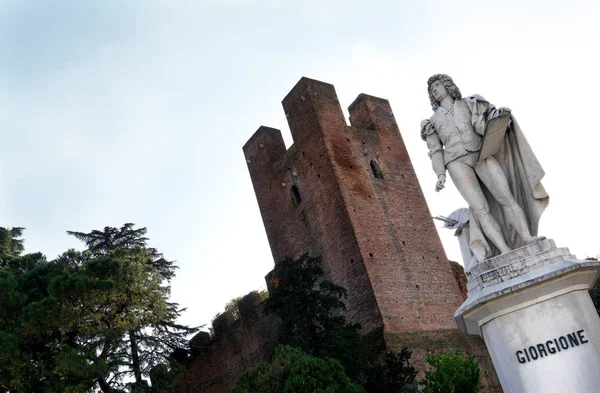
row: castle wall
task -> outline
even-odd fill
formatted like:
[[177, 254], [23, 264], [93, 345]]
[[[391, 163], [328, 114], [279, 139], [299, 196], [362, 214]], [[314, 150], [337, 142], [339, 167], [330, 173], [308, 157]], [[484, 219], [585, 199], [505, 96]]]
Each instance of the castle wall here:
[[[232, 326], [228, 327], [226, 331], [216, 335], [211, 341], [206, 349], [199, 355], [193, 357], [187, 366], [185, 372], [179, 379], [176, 386], [171, 391], [175, 393], [224, 393], [229, 392], [238, 376], [248, 369], [261, 362], [268, 362], [275, 347], [275, 340], [280, 321], [275, 315], [265, 315], [248, 324], [238, 321]], [[258, 314], [262, 316], [262, 306]]]

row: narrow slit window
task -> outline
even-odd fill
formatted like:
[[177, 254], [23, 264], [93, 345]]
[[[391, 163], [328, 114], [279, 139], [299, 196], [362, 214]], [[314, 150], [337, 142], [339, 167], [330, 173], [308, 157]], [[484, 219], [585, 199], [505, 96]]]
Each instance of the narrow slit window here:
[[379, 179], [383, 179], [383, 175], [381, 170], [378, 164], [373, 159], [372, 161], [371, 159], [370, 164], [374, 177]]
[[301, 198], [300, 193], [297, 186], [295, 185], [294, 184], [291, 188], [291, 193], [293, 201], [296, 206], [300, 204], [301, 202]]

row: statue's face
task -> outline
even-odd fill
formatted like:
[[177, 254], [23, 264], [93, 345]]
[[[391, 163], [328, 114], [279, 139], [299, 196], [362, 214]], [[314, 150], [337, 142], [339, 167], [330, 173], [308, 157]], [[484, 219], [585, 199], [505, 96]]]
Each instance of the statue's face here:
[[432, 83], [431, 87], [431, 91], [434, 98], [439, 102], [440, 102], [449, 95], [446, 88], [440, 80], [437, 80]]

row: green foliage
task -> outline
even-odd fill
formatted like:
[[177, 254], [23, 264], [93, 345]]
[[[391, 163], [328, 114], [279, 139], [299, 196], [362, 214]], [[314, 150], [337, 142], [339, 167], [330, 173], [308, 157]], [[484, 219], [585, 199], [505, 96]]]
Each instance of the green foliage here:
[[366, 382], [365, 387], [368, 392], [386, 393], [418, 393], [418, 384], [415, 380], [417, 373], [414, 367], [410, 365], [409, 360], [411, 356], [411, 352], [407, 348], [403, 348], [399, 353], [387, 352], [384, 363], [376, 363], [369, 369]]
[[251, 303], [256, 305], [268, 299], [269, 295], [266, 290], [259, 291], [253, 291], [249, 293], [244, 296], [237, 297], [232, 299], [226, 304], [223, 312], [218, 313], [213, 317], [213, 321], [223, 314], [228, 314], [233, 318], [229, 318], [234, 321], [240, 319], [242, 312], [241, 308], [245, 307], [244, 301], [249, 298], [252, 299]]
[[0, 227], [0, 267], [5, 266], [7, 262], [11, 259], [19, 256], [24, 250], [24, 240], [18, 238], [22, 237], [25, 228], [19, 227], [14, 227], [10, 229], [2, 227]]
[[322, 262], [320, 258], [311, 257], [306, 254], [295, 260], [287, 258], [278, 263], [275, 270], [278, 284], [265, 304], [265, 312], [276, 313], [282, 320], [278, 339], [279, 343], [299, 348], [311, 355], [322, 358], [336, 358], [342, 363], [348, 375], [354, 380], [358, 379], [367, 362], [366, 356], [359, 333], [360, 325], [347, 323], [343, 315], [345, 308], [343, 301], [346, 295], [346, 289], [327, 280], [323, 280]]
[[213, 318], [211, 323], [212, 327], [209, 330], [211, 336], [222, 334], [229, 331], [230, 326], [239, 320], [243, 319], [250, 323], [258, 317], [257, 310], [258, 305], [267, 299], [269, 295], [265, 289], [260, 291], [253, 291], [241, 297], [232, 298], [226, 305], [224, 311], [217, 313]]
[[[145, 228], [135, 229], [127, 224], [120, 230], [107, 227], [105, 233], [116, 233], [121, 240], [106, 239], [107, 246], [98, 247], [93, 243], [88, 243], [93, 247], [82, 252], [69, 250], [50, 263], [39, 253], [12, 258], [0, 272], [0, 301], [5, 305], [0, 317], [0, 383], [13, 393], [38, 392], [58, 392], [81, 393], [99, 389], [105, 392], [116, 392], [126, 389], [131, 392], [149, 392], [150, 388], [146, 381], [151, 369], [159, 364], [168, 363], [169, 356], [178, 348], [187, 347], [187, 335], [196, 329], [174, 323], [180, 312], [177, 304], [168, 302], [170, 289], [167, 281], [175, 267], [156, 265], [157, 250], [145, 246]], [[134, 383], [124, 383], [129, 376], [134, 378]], [[78, 233], [80, 239], [84, 234]]]
[[423, 393], [475, 393], [479, 392], [481, 388], [480, 377], [480, 369], [474, 355], [467, 356], [459, 350], [449, 352], [430, 354], [426, 355], [426, 362], [434, 368], [432, 370], [426, 371], [424, 380], [419, 383], [424, 386]]
[[148, 258], [146, 262], [155, 268], [165, 280], [169, 280], [175, 276], [176, 265], [171, 261], [164, 259], [163, 255], [153, 248], [147, 246], [148, 238], [144, 235], [148, 232], [146, 227], [134, 229], [134, 223], [126, 223], [121, 228], [105, 227], [103, 231], [93, 230], [88, 233], [72, 231], [67, 231], [67, 233], [82, 241], [86, 244], [88, 252], [94, 255], [103, 255], [112, 250], [121, 249], [141, 248], [146, 250]]
[[169, 393], [175, 385], [178, 377], [185, 370], [185, 366], [173, 361], [168, 364], [160, 364], [151, 369], [149, 373], [151, 384], [150, 393]]
[[414, 381], [417, 372], [409, 365], [410, 351], [403, 349], [399, 354], [389, 353], [383, 362], [379, 359], [381, 345], [374, 345], [359, 334], [360, 325], [347, 323], [343, 314], [345, 307], [343, 300], [347, 294], [344, 288], [324, 279], [321, 259], [310, 257], [306, 254], [295, 260], [287, 258], [276, 265], [274, 276], [274, 287], [265, 305], [265, 312], [276, 313], [282, 321], [278, 339], [278, 343], [296, 347], [313, 356], [325, 359], [336, 359], [340, 362], [349, 378], [355, 382], [364, 385], [369, 393], [396, 393], [416, 391]]
[[236, 393], [304, 393], [308, 392], [319, 393], [364, 393], [364, 389], [359, 385], [351, 382], [344, 372], [342, 365], [336, 359], [329, 359], [325, 360], [308, 355], [299, 349], [287, 346], [279, 346], [276, 350], [271, 363], [267, 364], [262, 363], [247, 371], [239, 377], [231, 392]]
[[218, 314], [214, 317], [213, 321], [219, 317], [220, 315], [227, 314], [231, 316], [231, 320], [233, 321], [239, 319], [240, 316], [239, 311], [238, 304], [242, 297], [236, 297], [228, 302], [225, 306], [225, 308], [223, 312]]

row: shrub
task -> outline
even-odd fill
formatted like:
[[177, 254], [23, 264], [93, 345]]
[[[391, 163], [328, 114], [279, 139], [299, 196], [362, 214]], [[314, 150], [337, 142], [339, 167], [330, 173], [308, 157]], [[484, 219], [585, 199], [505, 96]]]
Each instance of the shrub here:
[[425, 361], [434, 368], [425, 372], [425, 379], [419, 382], [424, 387], [423, 393], [475, 393], [479, 392], [481, 388], [480, 377], [480, 369], [474, 355], [467, 356], [459, 350], [444, 353], [428, 354]]
[[238, 379], [230, 393], [304, 393], [308, 392], [315, 393], [365, 393], [364, 389], [359, 385], [352, 383], [345, 373], [341, 364], [335, 359], [321, 359], [309, 355], [296, 348], [280, 345], [276, 349], [271, 363], [267, 364], [262, 363], [243, 373]]
[[409, 360], [411, 356], [411, 351], [406, 348], [402, 348], [401, 352], [395, 353], [390, 351], [386, 353], [385, 361], [381, 363], [376, 363], [368, 370], [365, 388], [367, 392], [388, 393], [418, 393], [418, 384], [415, 380], [417, 373], [414, 367], [410, 365]]

